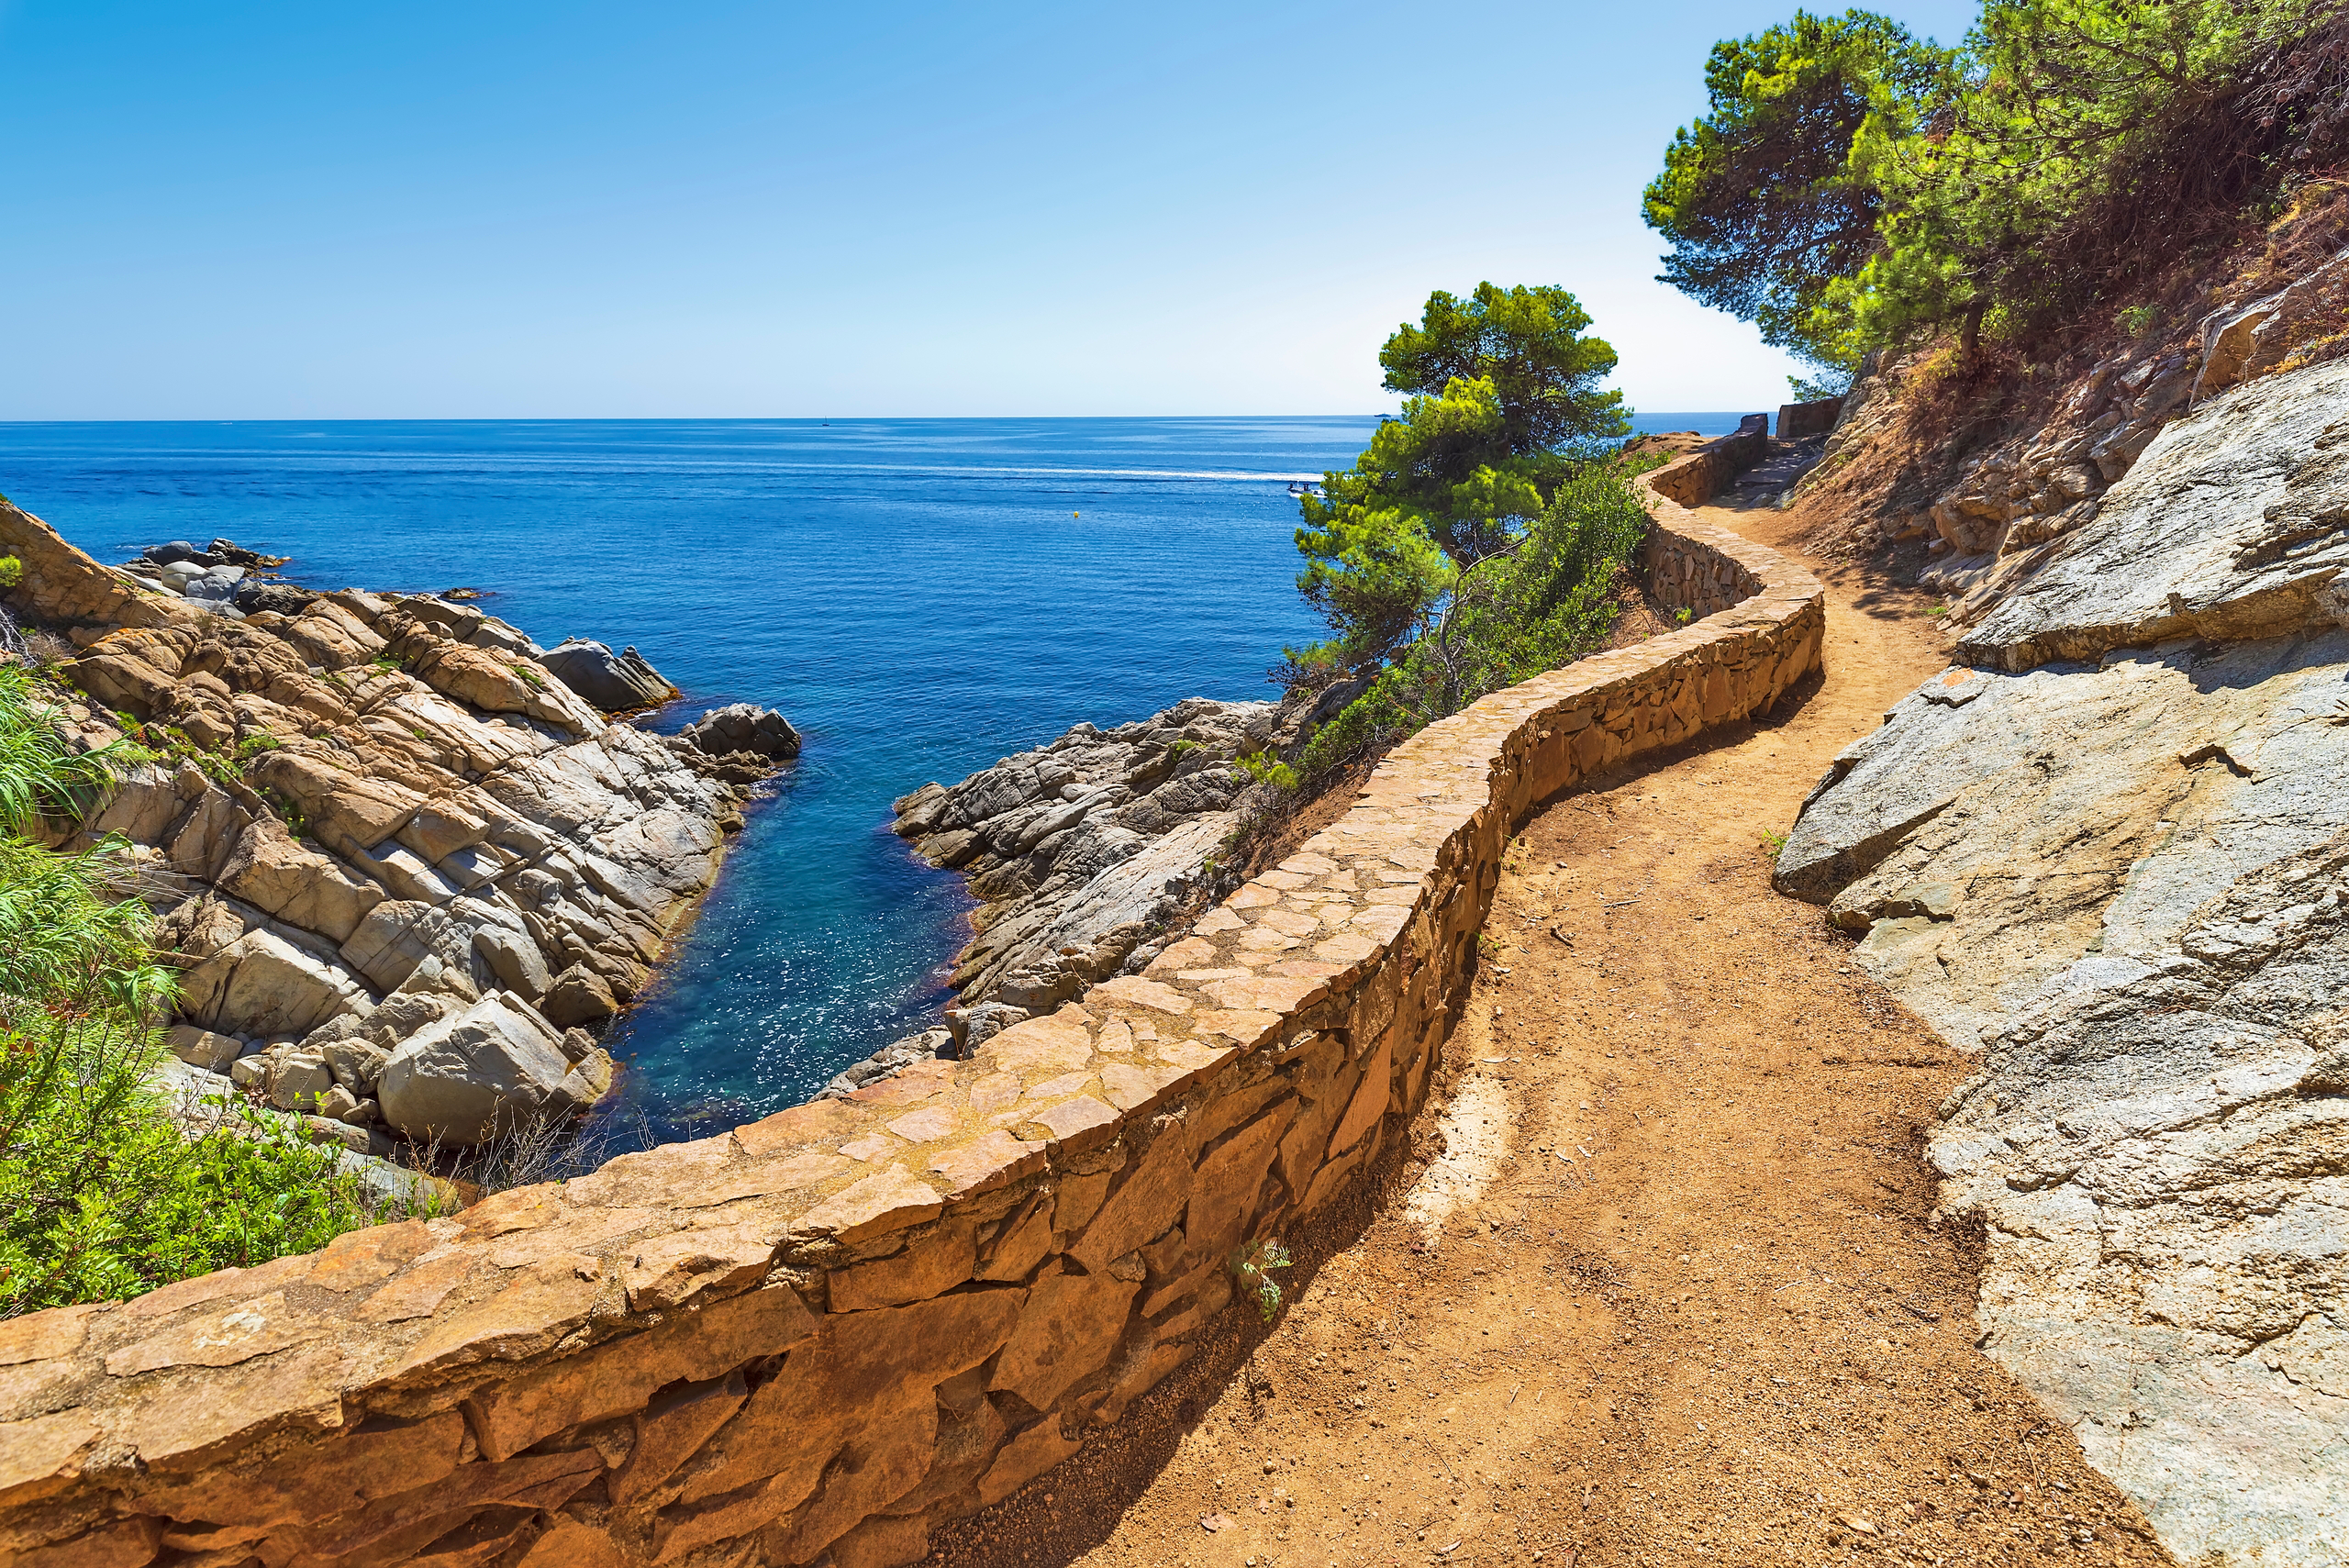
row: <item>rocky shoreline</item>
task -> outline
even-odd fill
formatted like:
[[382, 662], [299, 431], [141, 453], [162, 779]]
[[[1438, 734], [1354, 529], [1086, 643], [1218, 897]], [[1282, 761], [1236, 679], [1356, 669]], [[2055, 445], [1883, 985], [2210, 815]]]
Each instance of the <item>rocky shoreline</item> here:
[[1152, 717], [1105, 730], [1082, 722], [1045, 745], [1008, 757], [951, 786], [932, 782], [895, 802], [893, 828], [931, 866], [962, 871], [980, 906], [970, 916], [974, 937], [957, 956], [951, 981], [958, 995], [941, 1026], [902, 1039], [837, 1074], [818, 1097], [839, 1097], [929, 1058], [963, 1058], [1004, 1029], [1055, 1010], [1105, 979], [1139, 973], [1187, 928], [1230, 872], [1218, 862], [1241, 828], [1241, 795], [1254, 781], [1242, 758], [1293, 756], [1314, 728], [1359, 692], [1350, 682], [1317, 691], [1300, 690], [1279, 703], [1188, 698]]
[[122, 743], [134, 760], [87, 818], [50, 835], [52, 847], [78, 851], [118, 834], [184, 977], [169, 1040], [184, 1100], [240, 1095], [352, 1153], [385, 1157], [406, 1143], [464, 1149], [586, 1109], [611, 1085], [613, 1065], [595, 1032], [640, 992], [715, 876], [725, 834], [740, 827], [746, 792], [797, 754], [800, 738], [779, 715], [737, 704], [664, 739], [621, 721], [678, 695], [636, 651], [573, 639], [549, 648], [467, 602], [435, 595], [313, 591], [268, 575], [285, 562], [221, 541], [202, 551], [177, 540], [116, 570], [100, 565], [30, 515], [0, 502], [0, 549], [22, 564], [7, 605], [58, 655], [43, 670], [64, 688], [55, 722], [79, 750]]

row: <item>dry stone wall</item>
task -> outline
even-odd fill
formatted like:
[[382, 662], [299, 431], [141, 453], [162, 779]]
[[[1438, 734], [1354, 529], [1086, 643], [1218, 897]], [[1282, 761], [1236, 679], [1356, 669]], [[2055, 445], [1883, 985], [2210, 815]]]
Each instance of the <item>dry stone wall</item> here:
[[1766, 709], [1820, 663], [1824, 606], [1818, 583], [1769, 551], [1702, 524], [1657, 496], [1663, 592], [1709, 607], [1729, 581], [1752, 592], [1683, 629], [1495, 694], [1397, 750], [1345, 817], [1216, 907], [1148, 967], [987, 1040], [969, 1062], [939, 1061], [711, 1138], [617, 1159], [590, 1178], [499, 1194], [460, 1216], [353, 1232], [320, 1252], [186, 1281], [129, 1302], [57, 1309], [0, 1325], [0, 1551], [10, 1568], [375, 1564], [896, 1564], [919, 1558], [932, 1525], [995, 1502], [1048, 1469], [1190, 1356], [1199, 1329], [1230, 1302], [1234, 1250], [1283, 1232], [1340, 1194], [1419, 1107], [1464, 992], [1508, 837], [1532, 806], [1601, 771]]

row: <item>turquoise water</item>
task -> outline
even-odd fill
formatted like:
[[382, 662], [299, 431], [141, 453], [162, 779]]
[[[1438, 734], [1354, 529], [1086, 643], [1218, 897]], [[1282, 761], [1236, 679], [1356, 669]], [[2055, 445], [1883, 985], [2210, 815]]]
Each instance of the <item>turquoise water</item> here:
[[[751, 817], [689, 940], [610, 1040], [659, 1133], [798, 1102], [846, 1063], [935, 1020], [968, 904], [958, 877], [928, 870], [887, 831], [890, 800], [931, 779], [950, 782], [1086, 720], [1108, 727], [1192, 695], [1269, 698], [1264, 673], [1282, 646], [1319, 631], [1293, 592], [1295, 508], [1286, 484], [1350, 462], [1376, 422], [1364, 417], [1060, 420], [0, 424], [0, 490], [104, 561], [168, 539], [225, 537], [294, 558], [285, 574], [312, 586], [487, 590], [484, 606], [548, 644], [570, 634], [635, 645], [686, 694], [654, 727], [673, 728], [718, 703], [747, 701], [780, 707], [807, 736], [804, 757]], [[1641, 418], [1642, 429], [1732, 430], [1737, 415], [1667, 414]]]

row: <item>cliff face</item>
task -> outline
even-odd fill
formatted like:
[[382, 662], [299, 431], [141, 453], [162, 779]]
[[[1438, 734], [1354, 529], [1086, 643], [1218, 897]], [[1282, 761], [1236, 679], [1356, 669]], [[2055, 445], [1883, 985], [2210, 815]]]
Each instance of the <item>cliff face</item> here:
[[81, 695], [59, 717], [84, 747], [106, 743], [132, 726], [156, 760], [138, 763], [66, 844], [121, 834], [185, 967], [174, 1051], [195, 1070], [223, 1076], [355, 1151], [385, 1151], [388, 1130], [462, 1145], [523, 1119], [584, 1107], [608, 1084], [611, 1064], [584, 1031], [633, 995], [714, 872], [723, 829], [740, 824], [736, 795], [712, 757], [609, 719], [551, 669], [526, 635], [471, 607], [435, 600], [269, 587], [266, 610], [228, 612], [98, 565], [29, 515], [0, 502], [0, 547], [27, 568], [12, 603], [83, 650], [57, 671]]
[[[2270, 1563], [2333, 1562], [2349, 1528], [2341, 1458], [2349, 1426], [2349, 604], [2342, 585], [2349, 551], [2349, 365], [2296, 362], [2288, 335], [2246, 327], [2291, 317], [2272, 301], [2214, 309], [2193, 353], [2124, 354], [2086, 374], [2042, 429], [2008, 439], [1927, 512], [1956, 590], [1954, 661], [1841, 757], [1806, 806], [1779, 861], [1779, 882], [1864, 937], [1857, 958], [1983, 1067], [1948, 1103], [1929, 1144], [1947, 1214], [1980, 1218], [1989, 1239], [1979, 1311], [1988, 1350], [2075, 1428], [2089, 1457], [2131, 1492], [2181, 1561]], [[1851, 462], [1887, 472], [1895, 401], [1881, 381], [1838, 437]], [[1898, 539], [1919, 517], [1887, 484], [1854, 529]], [[2043, 451], [2055, 465], [2007, 464], [2034, 493], [1990, 496], [1985, 471], [2012, 451]], [[2320, 299], [2348, 269], [2321, 264], [2280, 293]]]

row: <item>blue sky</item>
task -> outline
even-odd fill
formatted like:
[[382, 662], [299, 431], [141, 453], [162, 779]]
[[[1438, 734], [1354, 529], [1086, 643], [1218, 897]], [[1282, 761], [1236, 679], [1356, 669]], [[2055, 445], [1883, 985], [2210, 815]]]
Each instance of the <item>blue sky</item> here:
[[[1749, 329], [1653, 282], [1658, 248], [1637, 206], [1673, 128], [1701, 110], [1700, 62], [1713, 39], [1778, 19], [1746, 5], [1265, 4], [1169, 6], [672, 4], [134, 5], [95, 0], [0, 0], [0, 170], [9, 222], [0, 251], [0, 418], [564, 417], [1323, 413], [1382, 409], [1376, 346], [1434, 287], [1553, 282], [1575, 290], [1623, 359], [1617, 384], [1647, 410], [1759, 408], [1783, 398], [1787, 363]], [[1919, 30], [1954, 41], [1972, 7], [1939, 2], [1887, 7]]]

